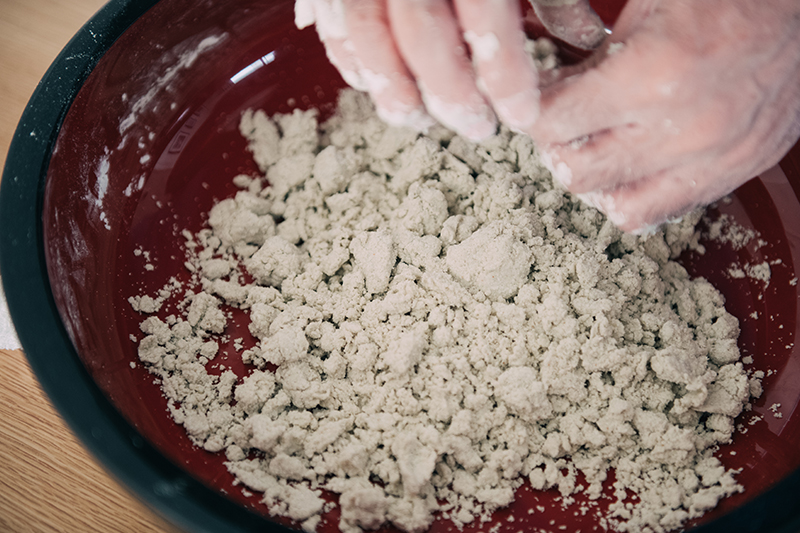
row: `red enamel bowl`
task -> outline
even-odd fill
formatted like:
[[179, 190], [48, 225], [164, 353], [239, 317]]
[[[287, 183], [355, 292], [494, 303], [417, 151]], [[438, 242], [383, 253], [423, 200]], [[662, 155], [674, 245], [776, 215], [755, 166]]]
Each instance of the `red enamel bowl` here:
[[[128, 337], [139, 332], [140, 317], [126, 300], [133, 295], [156, 292], [171, 276], [186, 279], [180, 230], [199, 231], [212, 204], [235, 193], [231, 177], [256, 170], [237, 128], [241, 111], [257, 107], [271, 113], [314, 107], [327, 114], [344, 83], [329, 63], [313, 29], [295, 29], [292, 0], [122, 0], [111, 2], [80, 31], [51, 67], [27, 107], [11, 146], [0, 195], [0, 263], [10, 309], [22, 343], [41, 384], [75, 432], [107, 468], [144, 500], [181, 526], [194, 531], [261, 531], [298, 525], [269, 518], [257, 495], [244, 494], [223, 465], [224, 456], [196, 448], [169, 415], [158, 384], [137, 361], [136, 346]], [[741, 325], [740, 349], [754, 361], [746, 367], [765, 371], [764, 393], [740, 419], [734, 442], [716, 452], [727, 467], [741, 469], [737, 479], [747, 488], [686, 528], [698, 531], [797, 531], [800, 527], [800, 412], [800, 361], [797, 276], [800, 263], [800, 149], [796, 146], [779, 165], [746, 183], [726, 202], [711, 208], [711, 215], [725, 214], [760, 236], [741, 249], [708, 240], [706, 254], [687, 253], [680, 259], [692, 274], [708, 277], [722, 292]], [[536, 493], [523, 485], [513, 506], [496, 513], [493, 522], [466, 527], [464, 531], [592, 531], [601, 529], [595, 515], [562, 509], [554, 491]], [[767, 262], [771, 265], [770, 283], [729, 276], [730, 266]], [[241, 376], [248, 371], [228, 347], [222, 347], [222, 361]], [[595, 7], [611, 24], [623, 2], [610, 0]], [[322, 522], [319, 532], [337, 532], [335, 509]], [[431, 532], [452, 531], [452, 523], [437, 519]], [[230, 337], [248, 336], [247, 327], [234, 325]], [[153, 272], [144, 269], [145, 258], [135, 250], [148, 250]]]

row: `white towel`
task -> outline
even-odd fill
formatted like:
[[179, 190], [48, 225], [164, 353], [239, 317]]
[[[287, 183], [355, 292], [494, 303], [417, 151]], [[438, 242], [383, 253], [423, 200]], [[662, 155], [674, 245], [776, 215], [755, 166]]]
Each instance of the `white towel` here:
[[21, 349], [21, 345], [19, 341], [11, 319], [4, 293], [0, 287], [0, 349], [11, 350]]

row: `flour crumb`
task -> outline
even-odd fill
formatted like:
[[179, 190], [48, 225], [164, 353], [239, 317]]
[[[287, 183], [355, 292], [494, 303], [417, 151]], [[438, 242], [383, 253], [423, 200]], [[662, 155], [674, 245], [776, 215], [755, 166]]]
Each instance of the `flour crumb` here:
[[[157, 293], [156, 297], [145, 294], [129, 297], [128, 301], [134, 310], [140, 313], [147, 314], [153, 314], [158, 312], [166, 300], [171, 297], [174, 292], [180, 289], [180, 284], [174, 277]], [[136, 342], [136, 338], [132, 337], [132, 341]], [[147, 266], [146, 264], [144, 269], [149, 270]]]
[[768, 262], [765, 261], [757, 264], [749, 264], [744, 267], [749, 278], [764, 282], [765, 286], [769, 284], [771, 273], [771, 269]]
[[744, 279], [747, 275], [745, 271], [738, 265], [733, 265], [728, 269], [728, 273], [731, 278], [738, 279]]
[[[734, 250], [740, 250], [744, 248], [753, 241], [758, 239], [759, 235], [755, 230], [749, 228], [745, 228], [735, 222], [731, 216], [727, 214], [722, 214], [714, 221], [709, 226], [707, 233], [707, 238], [723, 243], [730, 244]], [[755, 241], [762, 246], [763, 241]]]

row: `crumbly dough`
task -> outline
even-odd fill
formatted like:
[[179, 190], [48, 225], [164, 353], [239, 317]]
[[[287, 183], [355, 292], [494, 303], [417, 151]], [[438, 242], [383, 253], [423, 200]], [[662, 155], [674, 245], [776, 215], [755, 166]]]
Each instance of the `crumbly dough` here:
[[[344, 91], [335, 116], [319, 126], [314, 110], [270, 117], [259, 111], [244, 113], [240, 127], [264, 176], [236, 176], [240, 192], [211, 209], [208, 228], [186, 236], [187, 264], [197, 284], [184, 295], [180, 314], [143, 320], [138, 356], [160, 380], [172, 415], [199, 447], [227, 454], [227, 467], [247, 489], [260, 492], [271, 513], [295, 519], [311, 532], [329, 507], [322, 490], [339, 494], [341, 531], [353, 533], [389, 522], [408, 532], [424, 531], [438, 511], [457, 525], [488, 519], [492, 511], [510, 504], [526, 478], [535, 490], [558, 487], [567, 505], [578, 490], [598, 499], [609, 471], [615, 471], [615, 499], [601, 524], [618, 531], [669, 531], [700, 515], [742, 488], [713, 454], [717, 445], [731, 441], [735, 418], [760, 387], [739, 362], [737, 319], [725, 310], [723, 296], [704, 279], [692, 279], [673, 258], [696, 242], [697, 214], [646, 238], [623, 234], [598, 212], [554, 185], [529, 137], [504, 130], [478, 146], [441, 128], [424, 135], [383, 125], [361, 93]], [[255, 345], [240, 352], [252, 372], [240, 379], [231, 370], [207, 371], [226, 329], [228, 306], [247, 310]], [[141, 313], [156, 311], [160, 307], [141, 297], [131, 300]], [[578, 471], [586, 477], [585, 485], [575, 483]]]

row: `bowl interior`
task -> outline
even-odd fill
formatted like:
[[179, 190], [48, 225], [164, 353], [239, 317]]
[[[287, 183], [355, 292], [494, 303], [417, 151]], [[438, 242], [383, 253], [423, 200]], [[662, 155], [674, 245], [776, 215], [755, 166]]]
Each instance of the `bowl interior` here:
[[[209, 453], [192, 445], [181, 426], [171, 420], [159, 386], [138, 361], [136, 343], [142, 318], [127, 301], [132, 296], [155, 293], [173, 278], [187, 282], [182, 231], [198, 232], [215, 202], [234, 194], [233, 176], [258, 171], [238, 131], [239, 116], [248, 108], [262, 108], [269, 114], [317, 107], [323, 116], [331, 111], [342, 80], [328, 62], [312, 28], [299, 32], [293, 24], [293, 0], [217, 0], [200, 3], [186, 0], [163, 0], [136, 22], [102, 58], [79, 93], [66, 116], [50, 161], [44, 199], [43, 222], [46, 259], [53, 294], [63, 321], [87, 370], [117, 409], [153, 445], [196, 478], [244, 506], [266, 514], [258, 496], [232, 486], [233, 478], [224, 467], [224, 455]], [[724, 214], [759, 236], [740, 249], [729, 242], [706, 239], [706, 254], [686, 253], [681, 260], [692, 274], [706, 277], [726, 295], [728, 310], [741, 320], [741, 352], [754, 360], [745, 367], [765, 372], [764, 393], [749, 412], [740, 415], [734, 444], [721, 447], [717, 454], [728, 468], [741, 468], [738, 479], [748, 490], [724, 501], [701, 521], [708, 521], [742, 505], [800, 466], [800, 415], [794, 412], [800, 398], [800, 349], [795, 344], [798, 308], [797, 267], [800, 260], [800, 153], [797, 146], [780, 165], [742, 186], [730, 199], [709, 209], [709, 220]], [[467, 526], [467, 532], [497, 525], [496, 531], [517, 531], [528, 528], [590, 530], [597, 525], [595, 514], [563, 513], [555, 490], [536, 494], [525, 485], [511, 507], [497, 513], [492, 524]], [[242, 377], [248, 372], [230, 341], [211, 365], [228, 367]], [[731, 275], [732, 268], [766, 262], [771, 266], [770, 282]], [[254, 342], [244, 320], [237, 322], [235, 310], [227, 338]], [[601, 12], [611, 21], [623, 2], [603, 2]], [[321, 531], [336, 531], [335, 511], [322, 522]], [[448, 523], [438, 520], [431, 531], [448, 531]], [[547, 510], [529, 515], [528, 510], [540, 506]], [[160, 317], [177, 311], [163, 308]]]

